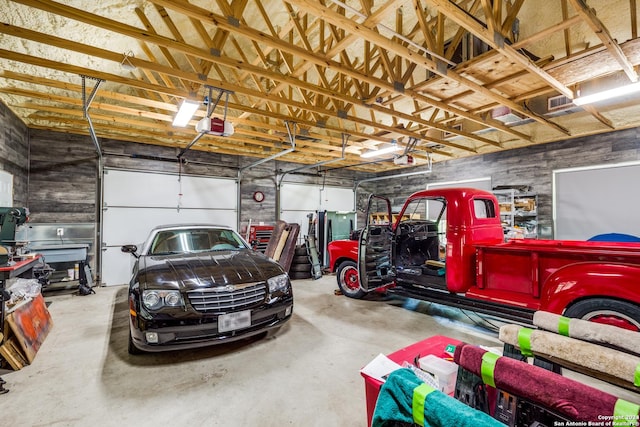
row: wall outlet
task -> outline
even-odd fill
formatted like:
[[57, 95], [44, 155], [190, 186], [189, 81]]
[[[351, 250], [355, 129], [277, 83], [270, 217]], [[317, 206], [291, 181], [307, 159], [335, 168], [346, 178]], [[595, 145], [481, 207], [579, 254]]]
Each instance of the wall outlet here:
[[57, 236], [61, 236], [60, 237], [64, 235], [64, 229], [62, 228], [57, 228], [56, 231]]

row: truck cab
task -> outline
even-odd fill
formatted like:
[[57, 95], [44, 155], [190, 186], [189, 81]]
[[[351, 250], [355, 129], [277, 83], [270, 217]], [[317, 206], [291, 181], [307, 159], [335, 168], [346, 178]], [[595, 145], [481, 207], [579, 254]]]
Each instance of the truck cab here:
[[[456, 293], [466, 292], [475, 282], [476, 276], [474, 258], [477, 244], [498, 244], [505, 240], [500, 220], [497, 199], [491, 193], [471, 188], [457, 188], [420, 191], [411, 195], [394, 221], [381, 225], [369, 223], [369, 214], [359, 241], [359, 275], [362, 288], [369, 291], [394, 284], [407, 284], [444, 290]], [[389, 212], [388, 218], [393, 218], [390, 203], [387, 199], [372, 195], [369, 200], [369, 208], [384, 206]]]

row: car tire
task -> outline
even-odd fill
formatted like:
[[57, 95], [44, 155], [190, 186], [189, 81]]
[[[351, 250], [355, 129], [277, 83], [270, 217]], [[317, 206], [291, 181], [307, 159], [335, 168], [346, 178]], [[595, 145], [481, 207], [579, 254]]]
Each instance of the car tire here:
[[309, 264], [292, 264], [290, 268], [290, 272], [304, 272], [311, 271], [311, 265]]
[[594, 298], [579, 301], [569, 306], [563, 316], [593, 321], [601, 323], [613, 324], [622, 328], [640, 331], [640, 308], [632, 303], [612, 299], [602, 298]]
[[351, 298], [358, 299], [362, 298], [367, 294], [360, 288], [359, 281], [357, 264], [353, 261], [347, 260], [349, 261], [343, 261], [338, 267], [336, 271], [336, 275], [338, 286], [343, 295]]
[[313, 276], [312, 275], [310, 271], [293, 271], [289, 273], [289, 275], [292, 280], [305, 279], [309, 279]]
[[144, 353], [143, 351], [139, 349], [134, 345], [131, 333], [131, 331], [129, 331], [128, 348], [128, 353], [131, 355], [139, 355]]
[[295, 265], [296, 264], [303, 264], [310, 265], [310, 263], [307, 255], [303, 255], [305, 256], [295, 256], [292, 263]]

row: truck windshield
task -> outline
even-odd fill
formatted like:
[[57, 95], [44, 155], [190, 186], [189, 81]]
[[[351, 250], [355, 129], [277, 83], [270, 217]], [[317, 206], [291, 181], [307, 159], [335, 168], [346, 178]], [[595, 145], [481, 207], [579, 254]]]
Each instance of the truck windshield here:
[[437, 230], [440, 245], [446, 245], [446, 200], [443, 198], [423, 198], [414, 200], [408, 204], [400, 223], [413, 222], [428, 222], [434, 225]]
[[420, 219], [425, 220], [426, 219], [437, 223], [446, 219], [446, 203], [445, 199], [439, 198], [431, 198], [425, 199], [417, 199], [410, 202], [404, 212], [402, 220]]
[[439, 280], [444, 279], [444, 269], [446, 238], [446, 200], [442, 198], [423, 198], [411, 200], [408, 204], [396, 229], [396, 260], [398, 271], [404, 274], [423, 274], [432, 275]]

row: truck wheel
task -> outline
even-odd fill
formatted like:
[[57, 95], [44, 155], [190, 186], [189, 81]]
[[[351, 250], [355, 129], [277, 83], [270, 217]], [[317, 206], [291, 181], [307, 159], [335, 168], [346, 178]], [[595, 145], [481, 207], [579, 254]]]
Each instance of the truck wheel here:
[[348, 297], [358, 299], [362, 298], [366, 293], [360, 288], [359, 283], [357, 264], [352, 261], [343, 261], [339, 266], [336, 272], [337, 282], [341, 292]]
[[640, 307], [628, 302], [609, 299], [598, 298], [579, 301], [569, 307], [564, 314], [567, 317], [578, 318], [595, 322], [617, 326], [622, 328], [636, 331], [640, 331]]

